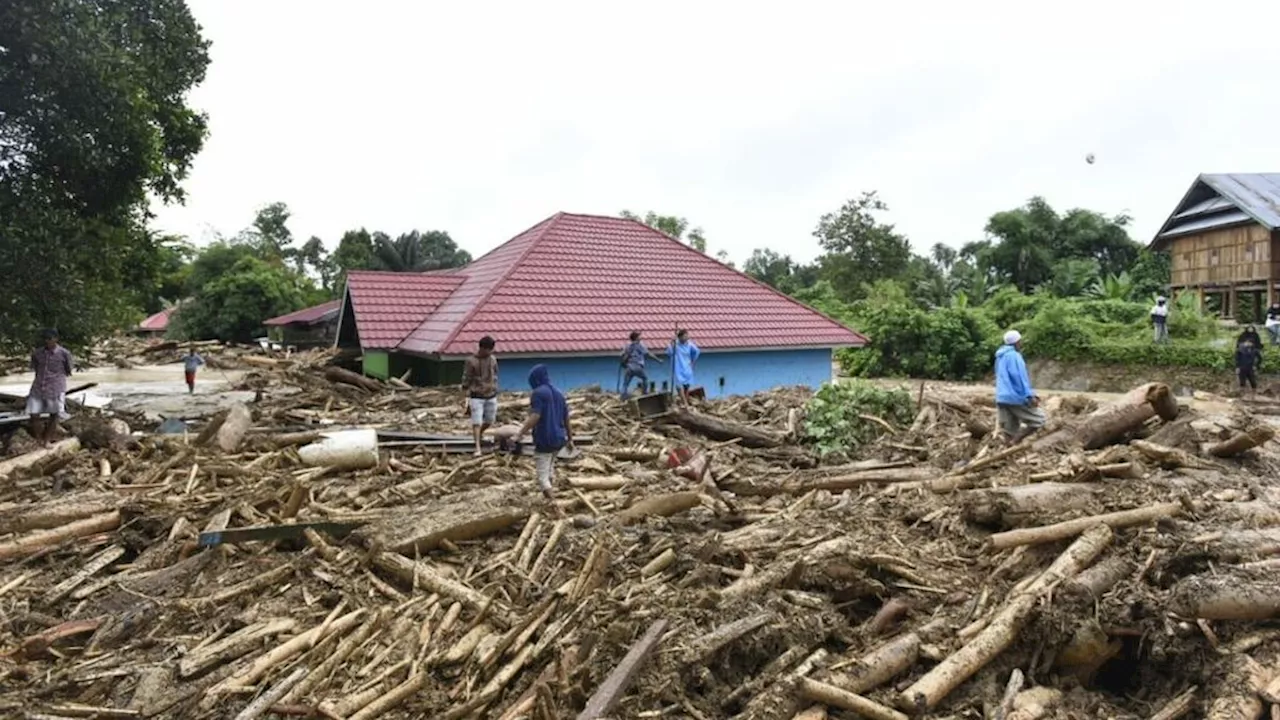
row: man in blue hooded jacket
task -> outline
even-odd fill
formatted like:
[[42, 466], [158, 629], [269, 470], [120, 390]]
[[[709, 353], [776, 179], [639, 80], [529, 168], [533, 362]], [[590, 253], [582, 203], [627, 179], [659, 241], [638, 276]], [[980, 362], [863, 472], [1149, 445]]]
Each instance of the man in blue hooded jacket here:
[[997, 415], [1003, 438], [1014, 445], [1046, 424], [1046, 415], [1040, 407], [1040, 400], [1033, 390], [1025, 362], [1021, 352], [1021, 334], [1015, 330], [1010, 330], [1004, 336], [1004, 345], [995, 353], [995, 367]]
[[573, 448], [573, 439], [570, 424], [570, 411], [563, 393], [551, 384], [547, 367], [541, 363], [531, 369], [528, 379], [533, 390], [530, 400], [530, 414], [515, 437], [520, 438], [532, 430], [535, 453], [536, 478], [540, 489], [548, 501], [553, 501], [552, 483], [554, 462], [557, 453], [565, 447]]

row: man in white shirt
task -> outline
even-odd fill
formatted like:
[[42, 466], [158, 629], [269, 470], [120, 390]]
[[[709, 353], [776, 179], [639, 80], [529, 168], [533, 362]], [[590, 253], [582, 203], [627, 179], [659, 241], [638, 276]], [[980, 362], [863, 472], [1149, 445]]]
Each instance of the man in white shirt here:
[[1163, 296], [1158, 296], [1155, 306], [1151, 309], [1150, 316], [1153, 324], [1155, 344], [1166, 343], [1170, 340], [1167, 325], [1169, 309], [1167, 303], [1167, 299]]

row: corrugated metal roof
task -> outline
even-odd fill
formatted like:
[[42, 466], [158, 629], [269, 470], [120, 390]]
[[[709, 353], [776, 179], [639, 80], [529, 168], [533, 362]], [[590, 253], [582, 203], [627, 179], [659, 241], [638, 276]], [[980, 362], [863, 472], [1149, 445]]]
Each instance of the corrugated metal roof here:
[[1156, 234], [1149, 246], [1158, 251], [1169, 239], [1191, 233], [1253, 221], [1273, 230], [1280, 228], [1280, 173], [1233, 173], [1229, 174], [1200, 174]]
[[311, 307], [302, 309], [291, 313], [266, 320], [263, 326], [281, 326], [291, 324], [313, 324], [330, 320], [336, 317], [340, 308], [340, 301], [334, 300]]

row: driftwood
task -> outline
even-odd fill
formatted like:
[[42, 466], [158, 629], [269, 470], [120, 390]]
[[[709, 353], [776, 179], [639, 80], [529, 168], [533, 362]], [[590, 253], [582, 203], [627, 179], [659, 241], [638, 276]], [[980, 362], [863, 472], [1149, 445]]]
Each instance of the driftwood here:
[[236, 403], [230, 407], [216, 434], [218, 447], [225, 453], [233, 453], [238, 450], [252, 424], [252, 415], [246, 406], [241, 403]]
[[933, 707], [956, 687], [982, 668], [1012, 643], [1033, 612], [1040, 597], [1055, 585], [1074, 576], [1087, 567], [1110, 545], [1114, 534], [1108, 526], [1095, 524], [1070, 545], [1034, 582], [1015, 594], [982, 631], [962, 648], [939, 664], [901, 693], [899, 706], [917, 715]]
[[577, 720], [597, 720], [608, 715], [615, 709], [647, 658], [656, 648], [669, 623], [664, 619], [659, 619], [652, 624], [646, 632], [630, 649], [624, 658], [588, 700], [582, 712], [577, 715]]
[[343, 384], [348, 385], [372, 392], [377, 392], [383, 389], [382, 383], [377, 380], [337, 367], [332, 366], [325, 369], [324, 376], [327, 380], [336, 384]]
[[1226, 678], [1215, 686], [1216, 696], [1209, 705], [1205, 720], [1253, 720], [1261, 715], [1264, 708], [1260, 693], [1265, 691], [1268, 679], [1266, 670], [1248, 655], [1238, 654], [1229, 658]]
[[991, 535], [987, 540], [991, 548], [998, 549], [1054, 542], [1072, 537], [1100, 523], [1113, 528], [1120, 528], [1143, 524], [1161, 519], [1173, 517], [1182, 512], [1183, 505], [1176, 503], [1165, 503], [1129, 510], [1086, 517], [1046, 526], [1012, 530]]
[[799, 687], [801, 695], [808, 700], [851, 711], [870, 720], [908, 720], [906, 715], [860, 695], [807, 678], [801, 678]]
[[771, 432], [686, 410], [676, 410], [666, 417], [680, 426], [703, 435], [713, 440], [726, 441], [741, 439], [741, 445], [750, 448], [771, 448], [781, 445], [781, 438]]
[[1189, 576], [1179, 581], [1174, 587], [1169, 600], [1170, 610], [1181, 616], [1211, 620], [1259, 620], [1280, 617], [1280, 579], [1274, 571], [1238, 569], [1220, 569], [1210, 574]]
[[111, 511], [79, 520], [59, 527], [36, 531], [0, 544], [0, 561], [6, 561], [30, 555], [51, 546], [55, 546], [65, 542], [113, 530], [119, 526], [121, 519], [120, 511]]
[[1272, 426], [1260, 425], [1238, 434], [1229, 439], [1213, 445], [1208, 448], [1208, 454], [1220, 458], [1233, 457], [1260, 446], [1273, 439], [1277, 432]]
[[26, 471], [65, 456], [78, 452], [82, 448], [79, 438], [72, 437], [58, 442], [48, 447], [37, 450], [5, 460], [0, 461], [0, 480], [5, 479], [20, 471]]
[[1140, 427], [1148, 420], [1157, 416], [1169, 423], [1177, 417], [1179, 409], [1176, 400], [1168, 386], [1162, 383], [1149, 383], [1133, 389], [1117, 400], [1101, 407], [1085, 418], [1076, 431], [1076, 439], [1087, 449], [1095, 449], [1117, 441]]

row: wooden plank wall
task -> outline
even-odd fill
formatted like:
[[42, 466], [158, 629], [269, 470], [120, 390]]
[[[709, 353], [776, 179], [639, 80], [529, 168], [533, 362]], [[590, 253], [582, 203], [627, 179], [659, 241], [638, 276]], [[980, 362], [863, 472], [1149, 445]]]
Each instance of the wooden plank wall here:
[[1272, 252], [1271, 233], [1265, 228], [1256, 224], [1217, 230], [1174, 239], [1170, 245], [1171, 269], [1171, 285], [1176, 286], [1195, 286], [1265, 281], [1271, 277]]

